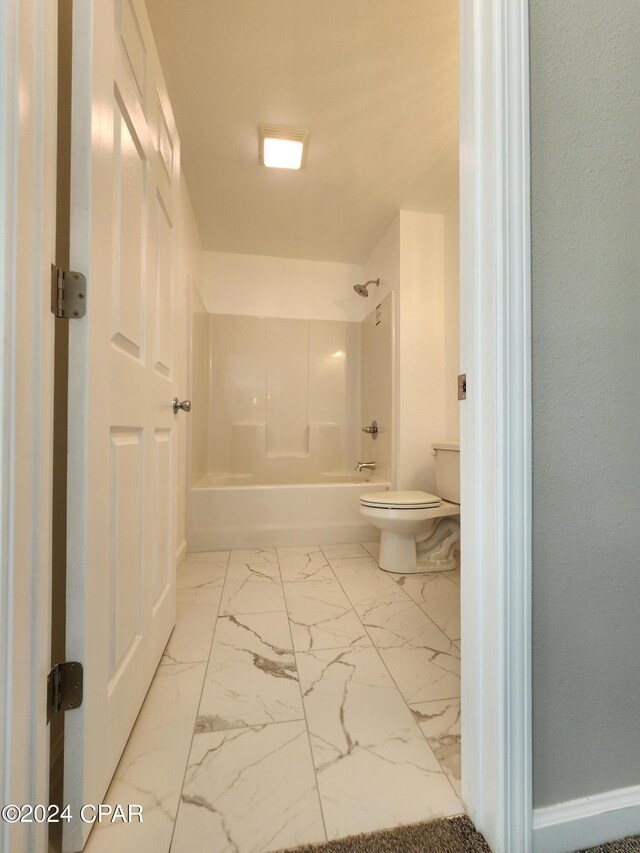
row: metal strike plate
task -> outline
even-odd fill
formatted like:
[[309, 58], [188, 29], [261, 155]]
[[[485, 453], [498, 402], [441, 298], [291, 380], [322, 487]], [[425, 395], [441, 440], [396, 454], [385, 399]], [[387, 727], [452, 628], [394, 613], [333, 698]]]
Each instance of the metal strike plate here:
[[458, 395], [458, 401], [466, 400], [466, 374], [460, 374], [457, 379]]

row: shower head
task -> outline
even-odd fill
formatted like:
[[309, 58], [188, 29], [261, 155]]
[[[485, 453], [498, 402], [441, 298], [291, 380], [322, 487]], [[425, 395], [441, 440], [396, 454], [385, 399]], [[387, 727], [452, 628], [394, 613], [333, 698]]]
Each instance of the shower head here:
[[375, 280], [368, 280], [365, 284], [361, 285], [355, 285], [354, 289], [357, 294], [364, 297], [368, 297], [369, 295], [367, 289], [369, 285], [374, 284], [378, 287], [380, 283], [380, 279], [379, 278]]

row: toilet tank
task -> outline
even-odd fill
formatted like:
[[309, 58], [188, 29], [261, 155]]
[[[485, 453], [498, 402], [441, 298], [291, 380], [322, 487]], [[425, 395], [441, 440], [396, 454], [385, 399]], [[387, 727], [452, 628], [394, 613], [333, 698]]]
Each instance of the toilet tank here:
[[459, 442], [437, 442], [432, 445], [435, 456], [435, 472], [436, 488], [438, 496], [453, 503], [460, 503], [460, 449]]

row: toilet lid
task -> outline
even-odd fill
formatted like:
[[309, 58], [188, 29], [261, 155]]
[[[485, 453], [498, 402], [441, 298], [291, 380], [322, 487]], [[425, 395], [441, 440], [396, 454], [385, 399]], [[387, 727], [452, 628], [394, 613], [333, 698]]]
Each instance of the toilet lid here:
[[394, 508], [401, 509], [417, 509], [430, 508], [440, 506], [441, 502], [440, 498], [431, 494], [421, 491], [386, 491], [374, 493], [366, 494], [360, 497], [361, 504], [365, 506]]

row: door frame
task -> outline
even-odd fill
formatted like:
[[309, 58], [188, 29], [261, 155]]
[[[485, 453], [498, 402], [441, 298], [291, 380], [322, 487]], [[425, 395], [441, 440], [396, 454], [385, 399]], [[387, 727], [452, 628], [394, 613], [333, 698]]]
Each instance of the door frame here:
[[462, 796], [469, 814], [496, 853], [530, 853], [532, 844], [531, 579], [531, 426], [530, 185], [528, 0], [460, 0], [461, 140], [460, 148], [461, 238], [461, 370], [467, 373], [467, 400], [461, 404], [462, 615]]
[[[51, 519], [53, 408], [53, 358], [54, 318], [51, 312], [51, 263], [55, 258], [57, 5], [46, 0], [4, 0], [0, 5], [0, 335], [0, 556], [0, 799], [2, 805], [48, 802], [49, 736], [46, 721], [46, 678], [50, 667]], [[47, 849], [47, 827], [43, 824], [12, 824], [0, 821], [0, 849], [20, 853]]]
[[[527, 0], [460, 0], [461, 74], [461, 368], [468, 375], [468, 397], [461, 407], [462, 481], [464, 574], [462, 584], [463, 657], [463, 798], [469, 813], [496, 853], [530, 853], [532, 817], [531, 734], [531, 418], [528, 17]], [[53, 321], [44, 271], [53, 255], [52, 223], [55, 200], [55, 56], [57, 47], [55, 7], [46, 0], [5, 0], [0, 7], [0, 261], [5, 286], [0, 301], [3, 346], [0, 352], [0, 382], [4, 407], [0, 421], [0, 618], [0, 734], [3, 759], [0, 787], [3, 802], [45, 802], [48, 789], [48, 735], [44, 710], [49, 654]], [[42, 825], [0, 826], [0, 842], [15, 852], [47, 850]], [[34, 319], [16, 334], [15, 318], [25, 311]], [[30, 462], [31, 478], [15, 478], [23, 463]]]

